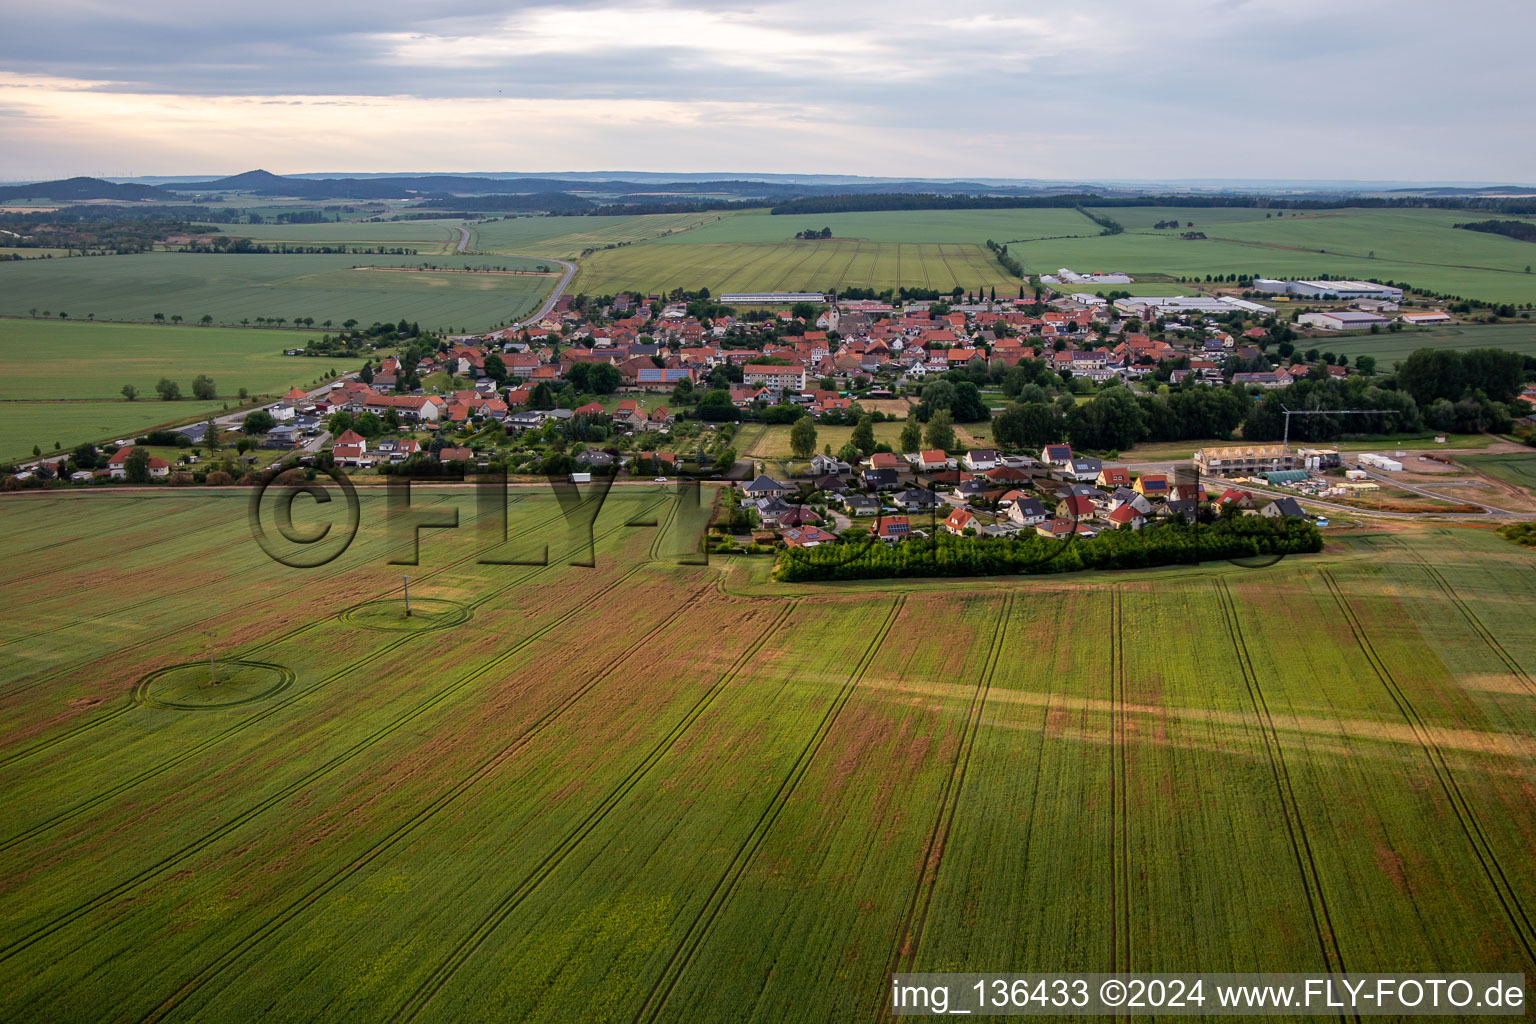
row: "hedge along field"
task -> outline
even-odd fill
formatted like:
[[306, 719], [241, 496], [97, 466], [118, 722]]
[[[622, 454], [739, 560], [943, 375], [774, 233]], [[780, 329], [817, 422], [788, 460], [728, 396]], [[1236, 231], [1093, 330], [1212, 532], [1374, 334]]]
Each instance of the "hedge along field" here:
[[1002, 243], [1025, 239], [1097, 235], [1103, 228], [1072, 209], [1022, 209], [1018, 210], [943, 210], [774, 215], [765, 210], [742, 212], [660, 240], [666, 244], [793, 242], [798, 231], [832, 229], [833, 238], [880, 242], [983, 244], [988, 238]]
[[670, 232], [686, 232], [695, 227], [736, 216], [734, 211], [699, 213], [633, 215], [629, 216], [511, 217], [485, 223], [467, 223], [472, 239], [469, 249], [489, 253], [511, 253], [572, 258], [589, 249], [599, 249], [609, 244], [632, 243], [653, 239]]
[[948, 291], [957, 285], [965, 289], [996, 288], [1000, 297], [1017, 295], [1023, 282], [1007, 274], [983, 244], [886, 243], [830, 239], [781, 243], [718, 243], [691, 245], [650, 244], [600, 251], [582, 261], [573, 289], [595, 295], [630, 289], [650, 293], [677, 288], [708, 287], [712, 292], [825, 290], [850, 287], [881, 289], [905, 286]]
[[[423, 532], [412, 597], [455, 604], [468, 618], [427, 633], [369, 627], [402, 619], [339, 612], [399, 593], [380, 496], [364, 494], [359, 540], [337, 563], [298, 574], [259, 555], [243, 518], [248, 492], [28, 495], [0, 500], [9, 555], [0, 571], [18, 610], [0, 630], [0, 730], [1, 1012], [8, 1020], [89, 1017], [243, 1022], [259, 1012], [278, 1019], [837, 1021], [881, 1016], [892, 970], [1397, 970], [1428, 963], [1450, 970], [1531, 971], [1520, 919], [1536, 893], [1529, 794], [1536, 768], [1528, 629], [1532, 556], [1480, 528], [1334, 534], [1327, 552], [1254, 571], [1229, 564], [1039, 580], [898, 581], [798, 587], [752, 583], [761, 568], [685, 567], [656, 556], [670, 544], [632, 518], [671, 522], [661, 489], [616, 486], [597, 522], [595, 567], [565, 567], [569, 541], [550, 497], [514, 489], [509, 535], [551, 547], [552, 565], [481, 565], [474, 494], [417, 487], [413, 502], [459, 508], [459, 530]], [[277, 693], [223, 710], [170, 710], [145, 675], [203, 658], [208, 627], [222, 656], [281, 666], [293, 676]]]
[[[314, 359], [283, 356], [284, 348], [301, 347], [320, 332], [306, 332], [0, 319], [0, 460], [28, 456], [35, 444], [49, 451], [57, 440], [67, 449], [81, 442], [115, 439], [159, 425], [222, 410], [226, 400], [233, 405], [242, 386], [253, 395], [279, 395], [296, 385], [306, 385], [329, 370], [355, 370], [361, 361], [338, 358]], [[192, 379], [204, 372], [214, 379], [221, 400], [199, 402], [192, 397]], [[160, 401], [153, 388], [162, 376], [178, 381], [184, 399], [173, 402]], [[119, 394], [126, 383], [138, 388], [139, 399], [130, 403]]]
[[[31, 309], [66, 312], [73, 318], [151, 321], [156, 312], [197, 323], [205, 313], [221, 323], [237, 324], [243, 319], [312, 317], [317, 321], [355, 319], [363, 323], [404, 318], [432, 328], [478, 330], [515, 319], [535, 309], [557, 280], [556, 276], [385, 271], [355, 267], [418, 267], [425, 261], [442, 268], [484, 267], [486, 260], [452, 256], [403, 257], [289, 254], [249, 255], [158, 252], [146, 254], [0, 263], [0, 314], [27, 316]], [[494, 256], [495, 266], [532, 270], [538, 261]]]

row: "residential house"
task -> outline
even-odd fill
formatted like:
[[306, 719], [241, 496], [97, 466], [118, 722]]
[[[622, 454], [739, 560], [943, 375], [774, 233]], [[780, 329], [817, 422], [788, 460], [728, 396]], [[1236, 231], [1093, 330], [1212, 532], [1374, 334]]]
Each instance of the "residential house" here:
[[1303, 518], [1307, 515], [1294, 497], [1284, 496], [1275, 500], [1260, 510], [1259, 515], [1271, 518]]
[[1073, 457], [1070, 445], [1059, 444], [1061, 445], [1048, 445], [1043, 448], [1040, 458], [1041, 463], [1057, 468], [1062, 468], [1070, 465]]
[[867, 495], [855, 493], [843, 495], [842, 502], [844, 507], [848, 512], [850, 516], [864, 516], [875, 515], [882, 509], [879, 499]]
[[910, 536], [910, 525], [906, 516], [899, 516], [888, 515], [877, 518], [872, 530], [873, 536], [886, 543], [893, 543], [906, 539]]
[[958, 508], [953, 510], [943, 523], [943, 529], [952, 534], [958, 536], [964, 535], [965, 530], [970, 529], [974, 532], [979, 526], [975, 516], [965, 509]]
[[1022, 526], [1032, 526], [1045, 522], [1049, 517], [1049, 513], [1038, 497], [1024, 495], [1020, 492], [1009, 492], [1018, 496], [1012, 498], [1007, 515], [1011, 521]]
[[1133, 530], [1138, 530], [1145, 526], [1147, 521], [1145, 515], [1128, 503], [1117, 507], [1104, 516], [1105, 521], [1111, 526], [1115, 528], [1127, 527]]
[[978, 449], [967, 452], [962, 461], [966, 468], [974, 472], [987, 472], [998, 468], [998, 452], [988, 449]]
[[750, 482], [742, 485], [741, 489], [744, 494], [752, 498], [775, 497], [780, 497], [790, 492], [792, 488], [765, 475], [761, 475]]
[[900, 485], [898, 475], [894, 469], [880, 469], [870, 468], [863, 471], [862, 478], [867, 489], [884, 491], [897, 489]]
[[893, 496], [893, 500], [898, 506], [910, 511], [926, 511], [936, 509], [942, 504], [941, 500], [935, 492], [924, 488], [912, 487], [897, 493]]
[[1062, 476], [1081, 482], [1096, 480], [1102, 469], [1102, 463], [1097, 458], [1074, 457], [1068, 465], [1062, 468]]
[[794, 527], [781, 531], [780, 538], [787, 547], [798, 548], [808, 548], [835, 541], [837, 536], [813, 525]]
[[947, 453], [939, 449], [922, 450], [918, 455], [916, 464], [919, 470], [926, 472], [941, 471], [948, 468], [948, 458]]
[[1103, 466], [1096, 478], [1096, 484], [1101, 488], [1113, 488], [1130, 487], [1131, 481], [1128, 469], [1124, 467]]
[[1137, 477], [1133, 486], [1137, 492], [1149, 498], [1166, 498], [1169, 492], [1169, 482], [1166, 474], [1154, 474], [1144, 473]]
[[810, 463], [813, 474], [819, 476], [846, 474], [851, 471], [850, 465], [824, 453], [817, 453], [811, 457]]

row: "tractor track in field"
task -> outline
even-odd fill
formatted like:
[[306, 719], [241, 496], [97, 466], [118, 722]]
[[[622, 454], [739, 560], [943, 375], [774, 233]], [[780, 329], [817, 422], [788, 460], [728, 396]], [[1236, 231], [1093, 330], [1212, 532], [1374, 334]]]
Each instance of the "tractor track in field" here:
[[1128, 834], [1128, 799], [1129, 779], [1127, 745], [1128, 739], [1123, 600], [1122, 592], [1117, 588], [1111, 595], [1111, 655], [1113, 663], [1110, 676], [1111, 686], [1111, 828], [1112, 890], [1111, 935], [1113, 973], [1131, 971], [1130, 928], [1130, 864]]
[[[71, 728], [25, 748], [0, 757], [0, 769], [126, 714], [140, 705], [131, 700]], [[64, 666], [14, 688], [3, 691], [4, 697], [19, 694], [105, 658], [119, 656], [135, 649], [185, 634], [187, 628], [175, 628], [68, 666]], [[226, 659], [245, 657], [302, 635], [316, 627], [320, 622], [311, 621], [282, 632], [239, 650], [226, 653]], [[461, 565], [479, 553], [478, 549], [474, 553], [451, 561], [420, 576], [419, 580], [426, 580]], [[349, 566], [323, 576], [315, 582], [322, 583], [354, 570]], [[0, 843], [0, 851], [8, 847]], [[470, 516], [471, 522], [478, 517]]]
[[[923, 852], [918, 879], [897, 932], [897, 943], [885, 974], [913, 970], [925, 928], [944, 855], [947, 850], [985, 705], [1003, 648], [1003, 640], [1012, 617], [1016, 594], [1010, 591], [1005, 595], [997, 616], [986, 659], [969, 707], [954, 761], [940, 793], [938, 809]], [[875, 1017], [885, 1016], [888, 1001], [883, 990]]]
[[773, 797], [737, 850], [725, 872], [715, 884], [705, 902], [634, 1016], [634, 1022], [653, 1022], [660, 1016], [671, 993], [689, 967], [722, 910], [732, 897], [738, 884], [825, 741], [906, 605], [907, 595], [899, 595], [845, 683], [836, 694], [813, 734], [781, 782]]
[[[614, 590], [645, 567], [641, 563], [622, 574], [583, 605], [574, 608], [539, 628], [475, 671], [454, 681], [394, 718], [311, 771], [189, 843], [106, 891], [80, 904], [0, 948], [0, 962], [5, 962], [38, 942], [208, 846], [346, 764], [424, 714], [448, 700], [476, 678], [520, 652], [586, 610], [587, 604]], [[331, 675], [334, 679], [364, 664], [372, 662], [423, 634], [408, 634], [401, 639], [367, 653]], [[169, 762], [136, 776], [129, 786], [166, 771], [236, 730], [231, 729], [193, 748]], [[85, 808], [84, 804], [68, 814], [73, 817]], [[126, 786], [120, 786], [103, 797], [121, 792]], [[14, 845], [19, 839], [7, 842], [6, 847]]]
[[[127, 614], [142, 608], [155, 605], [212, 586], [221, 586], [244, 575], [264, 568], [264, 563], [258, 560], [246, 568], [236, 570], [217, 579], [209, 580], [194, 584], [182, 589], [154, 595], [134, 604], [128, 605], [118, 610], [117, 614]], [[25, 641], [34, 639], [74, 627], [77, 623], [66, 623], [60, 625], [0, 641], [0, 649]], [[177, 635], [185, 630], [172, 630], [167, 635]]]
[[1362, 653], [1413, 732], [1447, 801], [1450, 805], [1467, 840], [1505, 914], [1528, 961], [1536, 965], [1536, 942], [1530, 918], [1488, 839], [1486, 831], [1463, 792], [1438, 744], [1434, 742], [1422, 717], [1375, 648], [1331, 570], [1320, 568], [1319, 573], [1340, 610]]
[[[407, 633], [399, 639], [366, 653], [307, 688], [241, 719], [226, 729], [183, 751], [173, 758], [103, 791], [0, 842], [1, 853], [100, 806], [134, 787], [176, 767], [205, 750], [287, 708], [366, 663], [375, 660], [428, 633]], [[552, 561], [467, 604], [470, 609], [478, 608], [508, 589], [524, 582], [560, 563]], [[563, 614], [552, 623], [518, 642], [507, 653], [515, 653], [585, 608], [581, 605]], [[637, 565], [604, 588], [587, 603], [612, 590], [640, 570], [644, 565]], [[130, 703], [95, 722], [110, 721], [139, 705]], [[627, 527], [620, 523], [599, 536], [604, 538]], [[289, 632], [298, 635], [316, 624], [310, 623]], [[418, 708], [424, 710], [425, 706], [438, 701], [436, 695]], [[0, 960], [5, 959], [4, 947], [0, 947]], [[40, 747], [34, 746], [27, 753], [36, 752]], [[406, 713], [413, 718], [417, 711]], [[83, 728], [71, 732], [78, 734]]]
[[564, 863], [568, 857], [638, 785], [645, 775], [671, 751], [677, 742], [708, 709], [722, 691], [749, 666], [770, 639], [797, 609], [801, 601], [792, 598], [675, 724], [598, 804], [548, 852], [434, 968], [389, 1018], [393, 1021], [412, 1021], [482, 947], [505, 920]]
[[[421, 807], [404, 823], [287, 904], [188, 980], [171, 996], [142, 1019], [143, 1024], [161, 1020], [214, 977], [236, 963], [325, 896], [422, 827], [464, 795], [487, 780], [546, 729], [607, 679], [630, 658], [696, 606], [706, 587], [687, 595], [674, 611], [616, 655], [524, 729], [501, 750], [480, 762], [470, 773]], [[467, 673], [471, 677], [483, 676], [513, 652], [509, 652]]]
[[1536, 696], [1536, 684], [1515, 658], [1508, 652], [1445, 577], [1441, 571], [1410, 546], [1400, 545], [1418, 564], [1429, 578], [1459, 612], [1485, 644], [1506, 667], [1509, 672], [1532, 696]]
[[1235, 600], [1226, 581], [1218, 577], [1215, 586], [1218, 603], [1237, 658], [1237, 662], [1257, 718], [1272, 776], [1284, 810], [1288, 837], [1308, 904], [1325, 971], [1343, 974], [1346, 968], [1323, 889], [1317, 863], [1286, 762], [1280, 738], [1245, 640]]

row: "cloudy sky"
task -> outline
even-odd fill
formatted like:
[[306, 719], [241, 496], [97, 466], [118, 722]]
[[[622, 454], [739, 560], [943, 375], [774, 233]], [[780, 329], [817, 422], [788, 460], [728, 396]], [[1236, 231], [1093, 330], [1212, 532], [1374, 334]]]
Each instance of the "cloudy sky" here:
[[8, 0], [0, 42], [0, 179], [241, 172], [616, 170], [1117, 179], [1221, 178], [1530, 181], [1536, 178], [1536, 120], [1529, 50], [1536, 4], [1510, 0], [1118, 0], [1045, 4], [1036, 0], [675, 2], [493, 3], [474, 0], [274, 0], [236, 5], [165, 0]]

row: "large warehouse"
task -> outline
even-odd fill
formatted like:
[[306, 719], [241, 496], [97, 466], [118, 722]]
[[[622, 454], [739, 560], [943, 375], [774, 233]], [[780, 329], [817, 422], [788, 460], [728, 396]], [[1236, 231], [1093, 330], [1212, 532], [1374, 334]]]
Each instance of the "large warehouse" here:
[[1383, 327], [1389, 325], [1389, 320], [1377, 314], [1361, 311], [1334, 311], [1330, 312], [1309, 313], [1302, 315], [1296, 320], [1299, 324], [1327, 330], [1367, 330], [1374, 326]]
[[1303, 297], [1318, 298], [1336, 298], [1342, 300], [1365, 299], [1389, 299], [1395, 301], [1401, 300], [1403, 293], [1402, 289], [1373, 282], [1351, 281], [1287, 281], [1258, 278], [1253, 281], [1253, 288], [1258, 291], [1273, 294], [1291, 294]]

